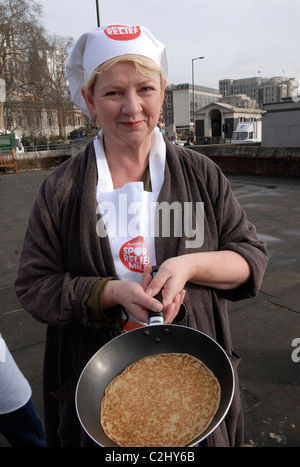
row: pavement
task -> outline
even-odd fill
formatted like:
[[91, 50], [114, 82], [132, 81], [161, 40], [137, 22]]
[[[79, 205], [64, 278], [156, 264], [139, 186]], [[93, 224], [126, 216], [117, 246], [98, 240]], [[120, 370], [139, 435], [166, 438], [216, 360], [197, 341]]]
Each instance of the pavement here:
[[[267, 242], [270, 259], [260, 292], [256, 298], [228, 304], [234, 349], [242, 358], [239, 370], [241, 391], [245, 420], [245, 447], [300, 447], [300, 241], [300, 180], [259, 176], [229, 176], [233, 190], [251, 220], [256, 226], [259, 238]], [[16, 174], [0, 174], [0, 251], [2, 259], [0, 263], [0, 330], [10, 350], [23, 373], [31, 384], [34, 402], [40, 415], [43, 420], [42, 391], [42, 371], [45, 335], [45, 325], [36, 321], [23, 310], [15, 295], [14, 286], [20, 253], [31, 207], [38, 188], [49, 170], [35, 170]], [[0, 447], [10, 446], [4, 438], [0, 435]]]

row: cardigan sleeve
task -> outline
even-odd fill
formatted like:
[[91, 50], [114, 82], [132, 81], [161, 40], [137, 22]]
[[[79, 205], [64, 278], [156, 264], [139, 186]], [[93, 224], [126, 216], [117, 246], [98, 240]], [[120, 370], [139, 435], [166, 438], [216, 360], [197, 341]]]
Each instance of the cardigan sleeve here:
[[[102, 313], [101, 307], [96, 306], [95, 292], [92, 296], [91, 301], [87, 302], [94, 284], [99, 284], [100, 278], [96, 271], [90, 274], [78, 267], [76, 273], [70, 271], [66, 250], [63, 245], [67, 242], [71, 243], [66, 234], [69, 222], [68, 216], [76, 203], [70, 193], [74, 188], [74, 171], [72, 176], [64, 175], [69, 172], [62, 168], [55, 173], [54, 172], [43, 181], [32, 208], [23, 244], [15, 286], [15, 292], [23, 308], [39, 321], [56, 326], [72, 326], [78, 324], [94, 328], [99, 326], [99, 322], [106, 323], [106, 318]], [[72, 254], [80, 256], [74, 243]], [[64, 207], [67, 198], [70, 207]], [[105, 277], [102, 286], [106, 283], [109, 278]]]
[[102, 278], [95, 282], [91, 288], [90, 292], [85, 304], [87, 307], [87, 313], [92, 327], [97, 329], [103, 326], [107, 326], [111, 324], [110, 316], [109, 315], [111, 309], [103, 310], [101, 302], [101, 298], [105, 288], [108, 282], [115, 279], [114, 277], [108, 277], [106, 278]]
[[219, 241], [218, 250], [228, 250], [236, 252], [245, 258], [249, 265], [251, 273], [248, 281], [235, 289], [219, 291], [220, 295], [229, 300], [235, 301], [256, 296], [260, 288], [268, 261], [268, 256], [265, 243], [258, 239], [255, 226], [248, 219], [245, 211], [239, 203], [233, 193], [229, 182], [219, 169], [217, 170], [218, 182], [217, 186], [219, 187], [218, 195], [214, 197], [214, 201], [215, 217], [217, 221], [219, 237]]

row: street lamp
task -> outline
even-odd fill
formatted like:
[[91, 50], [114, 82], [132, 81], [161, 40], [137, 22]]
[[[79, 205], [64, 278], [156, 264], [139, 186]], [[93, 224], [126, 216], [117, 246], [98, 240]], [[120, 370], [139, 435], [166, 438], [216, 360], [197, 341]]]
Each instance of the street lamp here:
[[98, 0], [96, 0], [96, 5], [97, 21], [97, 26], [100, 27], [100, 22], [99, 7]]
[[194, 79], [194, 61], [197, 60], [203, 59], [206, 57], [197, 57], [192, 59], [192, 84], [193, 102], [193, 117], [194, 135], [194, 142], [195, 140], [195, 96]]

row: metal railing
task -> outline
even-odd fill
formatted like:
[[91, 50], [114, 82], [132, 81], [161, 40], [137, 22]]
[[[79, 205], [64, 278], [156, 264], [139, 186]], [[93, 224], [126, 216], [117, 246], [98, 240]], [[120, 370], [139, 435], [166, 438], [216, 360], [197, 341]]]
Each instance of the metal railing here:
[[70, 144], [71, 143], [60, 143], [58, 144], [39, 145], [35, 145], [25, 146], [24, 148], [24, 152], [34, 152], [52, 150], [64, 149], [68, 149], [71, 147]]
[[[35, 145], [25, 146], [23, 151], [21, 152], [35, 152], [53, 150], [70, 149], [72, 144], [68, 143], [60, 143], [58, 144], [39, 145]], [[11, 147], [1, 148], [0, 146], [0, 154], [12, 153], [12, 149]], [[20, 154], [20, 152], [16, 151], [16, 154]]]

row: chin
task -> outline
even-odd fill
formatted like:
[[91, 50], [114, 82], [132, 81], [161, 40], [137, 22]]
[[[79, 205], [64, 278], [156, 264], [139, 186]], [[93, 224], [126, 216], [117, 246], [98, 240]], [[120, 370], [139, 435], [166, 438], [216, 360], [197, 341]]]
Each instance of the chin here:
[[128, 133], [124, 135], [124, 133], [121, 137], [122, 141], [127, 142], [128, 144], [143, 145], [147, 140], [151, 141], [151, 135], [152, 131], [149, 133], [142, 133], [138, 131], [131, 131], [131, 132], [129, 135]]

